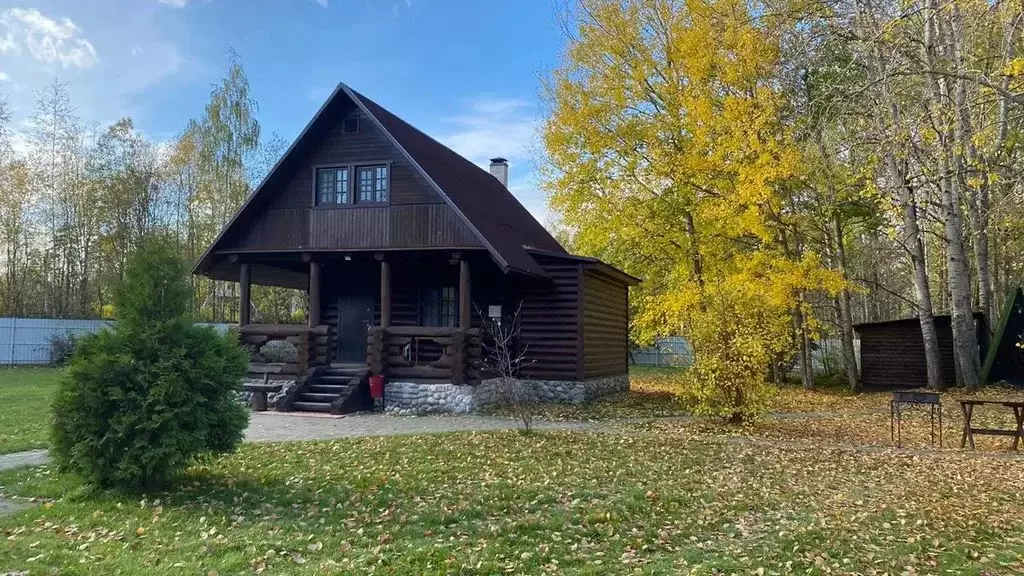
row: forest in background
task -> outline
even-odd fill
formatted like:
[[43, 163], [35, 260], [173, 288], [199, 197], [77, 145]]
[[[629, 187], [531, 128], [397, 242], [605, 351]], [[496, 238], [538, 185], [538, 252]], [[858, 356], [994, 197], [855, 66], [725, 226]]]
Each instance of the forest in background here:
[[550, 112], [543, 129], [546, 158], [544, 183], [564, 236], [575, 250], [600, 257], [646, 280], [631, 293], [633, 336], [641, 341], [677, 333], [694, 347], [693, 390], [709, 407], [733, 414], [759, 402], [772, 381], [780, 382], [794, 365], [808, 388], [814, 385], [810, 357], [816, 339], [840, 338], [850, 387], [858, 390], [853, 324], [917, 316], [922, 327], [930, 387], [942, 387], [934, 315], [951, 314], [958, 380], [972, 389], [980, 384], [980, 364], [972, 311], [981, 311], [994, 323], [1006, 293], [1020, 285], [1024, 255], [1024, 208], [1022, 204], [1024, 69], [1022, 4], [995, 0], [700, 0], [583, 0], [567, 3], [561, 23], [568, 40], [564, 56], [544, 85]]
[[[1020, 4], [979, 0], [787, 0], [753, 3], [736, 0], [577, 0], [562, 12], [566, 43], [560, 63], [543, 78], [547, 116], [543, 125], [542, 183], [549, 195], [557, 233], [571, 250], [597, 256], [646, 280], [631, 293], [631, 337], [638, 344], [666, 335], [683, 335], [693, 347], [695, 390], [730, 410], [749, 404], [796, 366], [807, 387], [813, 385], [811, 350], [822, 337], [841, 340], [850, 388], [858, 389], [853, 324], [918, 316], [924, 339], [931, 387], [941, 387], [934, 315], [951, 314], [960, 381], [972, 388], [981, 382], [972, 311], [982, 311], [994, 322], [1004, 294], [1020, 285], [1024, 271], [1024, 210], [1021, 145], [1024, 61]], [[149, 233], [170, 233], [193, 263], [287, 146], [280, 137], [260, 134], [256, 103], [237, 57], [232, 53], [226, 75], [212, 90], [205, 110], [168, 143], [149, 142], [127, 118], [100, 129], [84, 126], [59, 80], [40, 92], [32, 120], [16, 132], [5, 104], [0, 106], [0, 316], [111, 317], [110, 295], [134, 246]], [[237, 313], [237, 285], [193, 277], [195, 317], [230, 322]], [[254, 286], [256, 321], [301, 320], [304, 298], [294, 291]]]
[[[122, 277], [127, 259], [144, 238], [152, 234], [171, 234], [189, 262], [195, 263], [248, 195], [272, 167], [288, 145], [278, 134], [263, 136], [257, 117], [258, 107], [237, 54], [231, 53], [225, 76], [213, 87], [202, 115], [189, 121], [171, 142], [152, 142], [136, 129], [131, 118], [123, 118], [106, 127], [90, 127], [81, 122], [67, 88], [58, 78], [38, 93], [35, 111], [24, 126], [15, 129], [6, 99], [0, 98], [0, 316], [75, 318], [109, 318], [116, 315], [112, 303], [113, 287]], [[204, 321], [231, 321], [237, 319], [238, 285], [192, 276], [194, 317]], [[306, 301], [294, 290], [253, 286], [253, 319], [264, 322], [301, 321]]]

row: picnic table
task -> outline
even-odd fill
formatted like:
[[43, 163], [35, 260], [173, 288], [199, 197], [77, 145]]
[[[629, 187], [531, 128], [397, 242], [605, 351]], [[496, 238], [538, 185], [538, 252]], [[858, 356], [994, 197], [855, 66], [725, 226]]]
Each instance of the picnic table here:
[[[969, 443], [971, 449], [975, 449], [974, 434], [1000, 436], [1013, 436], [1013, 449], [1017, 450], [1020, 442], [1024, 435], [1024, 401], [968, 399], [962, 399], [960, 403], [964, 418], [964, 424], [961, 448], [963, 448]], [[982, 405], [997, 405], [1011, 408], [1017, 425], [1014, 430], [990, 428], [973, 428], [971, 422], [975, 406]]]

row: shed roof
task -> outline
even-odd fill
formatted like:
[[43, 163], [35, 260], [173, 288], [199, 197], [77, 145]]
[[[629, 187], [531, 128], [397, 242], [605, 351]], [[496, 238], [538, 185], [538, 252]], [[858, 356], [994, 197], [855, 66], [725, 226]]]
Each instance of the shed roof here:
[[[861, 332], [867, 330], [883, 329], [889, 327], [895, 327], [903, 325], [910, 326], [917, 326], [920, 318], [916, 317], [903, 318], [881, 321], [861, 323], [853, 325], [854, 331]], [[940, 315], [933, 315], [933, 319], [939, 321], [948, 323], [951, 319], [950, 314], [942, 314]], [[981, 312], [974, 312], [973, 316], [976, 321], [986, 322], [986, 316]]]

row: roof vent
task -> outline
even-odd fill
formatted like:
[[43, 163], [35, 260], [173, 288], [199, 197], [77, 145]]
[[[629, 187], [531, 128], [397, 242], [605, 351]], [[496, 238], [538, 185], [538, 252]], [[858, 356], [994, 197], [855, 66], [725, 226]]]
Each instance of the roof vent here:
[[499, 157], [495, 157], [490, 160], [489, 172], [500, 181], [503, 186], [508, 187], [508, 162], [505, 158]]
[[358, 117], [354, 116], [353, 117], [345, 118], [342, 125], [342, 133], [359, 133], [359, 121]]

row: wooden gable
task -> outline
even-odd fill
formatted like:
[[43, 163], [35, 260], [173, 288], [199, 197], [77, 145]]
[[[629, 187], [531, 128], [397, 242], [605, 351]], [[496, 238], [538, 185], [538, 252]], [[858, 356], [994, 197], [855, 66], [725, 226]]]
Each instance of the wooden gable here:
[[[360, 109], [351, 104], [330, 117], [305, 144], [305, 149], [299, 160], [284, 166], [258, 206], [246, 215], [246, 224], [219, 244], [220, 250], [339, 250], [417, 248], [482, 248], [482, 242], [370, 118]], [[383, 205], [317, 206], [315, 200], [315, 173], [317, 168], [387, 163], [390, 177], [389, 204]]]

